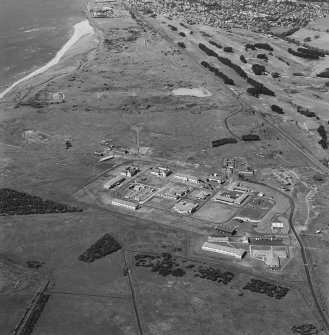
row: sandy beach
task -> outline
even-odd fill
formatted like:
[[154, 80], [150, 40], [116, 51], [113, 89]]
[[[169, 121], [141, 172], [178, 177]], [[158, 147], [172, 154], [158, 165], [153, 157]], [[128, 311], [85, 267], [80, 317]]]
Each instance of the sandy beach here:
[[46, 64], [40, 68], [39, 68], [26, 76], [20, 79], [15, 82], [9, 87], [0, 93], [0, 100], [13, 89], [20, 84], [26, 81], [31, 78], [41, 74], [55, 65], [59, 63], [59, 62], [68, 50], [78, 41], [85, 35], [91, 35], [95, 33], [94, 28], [90, 25], [88, 19], [74, 25], [74, 31], [71, 37], [63, 46], [57, 53], [55, 57]]

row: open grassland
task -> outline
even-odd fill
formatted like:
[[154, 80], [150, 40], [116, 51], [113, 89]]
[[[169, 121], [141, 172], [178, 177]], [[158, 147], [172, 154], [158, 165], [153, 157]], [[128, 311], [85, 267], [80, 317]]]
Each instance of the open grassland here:
[[[133, 276], [139, 296], [142, 302], [142, 310], [147, 330], [151, 334], [198, 334], [205, 332], [212, 334], [218, 333], [223, 334], [246, 334], [250, 332], [260, 334], [288, 334], [292, 325], [302, 323], [306, 320], [311, 323], [316, 323], [313, 315], [307, 311], [307, 305], [295, 290], [290, 290], [286, 297], [278, 300], [241, 289], [251, 277], [236, 273], [234, 279], [227, 285], [209, 281], [205, 279], [193, 277], [193, 270], [182, 277], [163, 277], [151, 272], [148, 268], [135, 268]], [[172, 313], [173, 306], [177, 306], [176, 313]], [[264, 329], [264, 319], [266, 319], [266, 326]]]
[[1, 275], [0, 282], [0, 292], [1, 296], [0, 313], [1, 316], [0, 321], [0, 329], [2, 334], [9, 334], [11, 333], [38, 291], [42, 287], [47, 283], [46, 279], [27, 268], [21, 267], [4, 262], [1, 259], [0, 264], [0, 271]]
[[240, 209], [234, 206], [223, 204], [217, 202], [209, 201], [197, 211], [194, 215], [194, 217], [198, 218], [215, 223], [222, 223], [230, 220], [235, 214], [235, 213]]
[[90, 334], [101, 335], [106, 333], [128, 335], [135, 335], [139, 334], [133, 305], [131, 299], [113, 299], [105, 297], [76, 296], [61, 294], [52, 294], [32, 334], [40, 335], [46, 333], [50, 335], [65, 334], [70, 334], [74, 335], [83, 334], [87, 335]]
[[[311, 77], [324, 63], [307, 62], [288, 53], [289, 43], [271, 39], [274, 50], [267, 63], [256, 58], [257, 51], [245, 51], [244, 44], [258, 40], [259, 35], [244, 31], [232, 33], [201, 26], [193, 27], [194, 33], [186, 42], [188, 51], [193, 52], [192, 61], [178, 48], [134, 20], [126, 11], [120, 19], [95, 21], [102, 39], [97, 49], [80, 59], [68, 60], [57, 66], [59, 77], [54, 72], [40, 76], [22, 90], [13, 92], [1, 106], [0, 120], [2, 185], [73, 206], [78, 200], [85, 211], [81, 213], [49, 214], [41, 216], [4, 217], [1, 221], [0, 254], [23, 267], [30, 261], [38, 261], [42, 265], [37, 271], [51, 279], [50, 298], [35, 329], [35, 334], [102, 334], [107, 333], [132, 335], [138, 333], [131, 298], [131, 287], [127, 274], [124, 253], [145, 252], [169, 252], [179, 256], [195, 256], [232, 265], [232, 258], [203, 253], [200, 248], [205, 236], [214, 232], [214, 222], [229, 219], [232, 213], [221, 205], [222, 214], [210, 208], [211, 223], [194, 216], [189, 218], [165, 211], [171, 204], [158, 202], [158, 208], [147, 208], [135, 213], [125, 210], [112, 211], [103, 203], [112, 199], [105, 190], [95, 197], [95, 190], [103, 189], [103, 184], [115, 175], [107, 171], [115, 165], [126, 163], [136, 158], [136, 126], [140, 125], [140, 158], [150, 161], [161, 160], [192, 169], [196, 167], [208, 172], [220, 167], [223, 156], [246, 157], [252, 168], [259, 170], [283, 164], [296, 167], [305, 165], [305, 158], [283, 140], [264, 120], [260, 113], [267, 113], [266, 119], [297, 138], [305, 148], [319, 157], [323, 156], [322, 148], [318, 148], [317, 137], [296, 126], [307, 119], [296, 111], [298, 102], [315, 111], [323, 123], [327, 122], [325, 92], [312, 87], [322, 85], [326, 80]], [[130, 273], [145, 326], [149, 334], [235, 334], [287, 334], [292, 326], [307, 322], [317, 324], [308, 307], [294, 289], [281, 301], [251, 292], [240, 292], [251, 277], [240, 274], [228, 285], [218, 285], [189, 275], [181, 278], [163, 277], [142, 268], [135, 269], [130, 258]], [[276, 92], [276, 97], [252, 97], [246, 93], [247, 84], [231, 69], [215, 60], [211, 60], [219, 69], [234, 79], [236, 93], [258, 112], [245, 112], [232, 93], [195, 63], [207, 59], [198, 47], [198, 43], [208, 41], [201, 29], [212, 35], [213, 39], [235, 49], [231, 60], [241, 65], [246, 72]], [[111, 233], [124, 249], [89, 264], [78, 261], [78, 257], [106, 233]], [[1, 302], [5, 329], [11, 328], [33, 292], [12, 290]], [[62, 104], [38, 107], [33, 104], [33, 96], [41, 89], [66, 92], [66, 101]], [[300, 255], [297, 248], [293, 260], [288, 263], [283, 272], [271, 275], [278, 278], [302, 278]], [[100, 141], [108, 139], [114, 147], [115, 159], [101, 164], [93, 153], [101, 148]], [[251, 188], [274, 198], [276, 212], [285, 213], [290, 204], [277, 193], [251, 184]], [[175, 88], [206, 88], [212, 94], [204, 98], [171, 95]], [[276, 80], [269, 75], [259, 76], [251, 74], [251, 64], [264, 64], [268, 72], [278, 71], [282, 77]], [[263, 264], [247, 258], [235, 263], [256, 273], [266, 271]], [[239, 143], [211, 149], [211, 141], [234, 136]], [[47, 134], [47, 142], [27, 141], [26, 132]], [[274, 103], [283, 106], [285, 123], [270, 111], [269, 106]], [[259, 136], [261, 141], [245, 143], [239, 139], [250, 132]], [[249, 63], [244, 65], [239, 61], [242, 53]], [[274, 214], [271, 209], [264, 219], [270, 219]], [[146, 184], [156, 182], [147, 176]], [[65, 149], [66, 140], [73, 146]], [[301, 71], [305, 76], [292, 76]], [[320, 205], [326, 207], [325, 198]], [[156, 187], [163, 186], [158, 180]]]

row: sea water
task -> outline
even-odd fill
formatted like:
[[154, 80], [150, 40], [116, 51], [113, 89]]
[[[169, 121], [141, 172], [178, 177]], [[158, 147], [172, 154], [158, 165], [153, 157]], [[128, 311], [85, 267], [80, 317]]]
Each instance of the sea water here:
[[73, 26], [86, 18], [84, 12], [86, 2], [82, 0], [0, 0], [0, 92], [9, 86], [14, 82], [50, 61], [70, 37], [73, 31]]

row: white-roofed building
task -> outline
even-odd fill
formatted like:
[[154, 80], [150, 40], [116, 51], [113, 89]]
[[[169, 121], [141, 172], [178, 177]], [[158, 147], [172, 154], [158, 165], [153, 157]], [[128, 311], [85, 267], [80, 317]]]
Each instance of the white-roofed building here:
[[213, 243], [208, 242], [204, 242], [202, 246], [202, 250], [204, 250], [218, 253], [235, 257], [241, 259], [244, 255], [246, 252], [245, 250], [231, 247]]

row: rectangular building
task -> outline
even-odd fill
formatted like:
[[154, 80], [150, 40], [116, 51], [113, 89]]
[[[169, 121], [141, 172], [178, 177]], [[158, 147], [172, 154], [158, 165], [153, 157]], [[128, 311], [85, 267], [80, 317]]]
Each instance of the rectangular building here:
[[218, 242], [216, 243], [225, 242], [229, 242], [230, 240], [231, 239], [227, 236], [223, 237], [224, 236], [208, 236], [208, 242], [212, 243], [213, 242]]
[[189, 188], [183, 186], [177, 185], [173, 186], [171, 186], [167, 187], [159, 193], [160, 196], [171, 199], [176, 200], [180, 198], [186, 194], [190, 191]]
[[181, 201], [174, 205], [173, 209], [178, 212], [184, 214], [188, 214], [194, 212], [198, 206], [198, 204], [190, 201], [182, 200]]
[[181, 181], [185, 182], [200, 183], [200, 179], [194, 176], [193, 176], [186, 174], [178, 173], [174, 175], [174, 179], [175, 178]]
[[115, 186], [119, 185], [125, 181], [125, 178], [121, 177], [122, 176], [118, 176], [114, 178], [104, 184], [104, 188], [106, 189], [110, 189], [115, 187]]
[[207, 181], [211, 182], [215, 182], [220, 184], [225, 182], [226, 181], [226, 177], [222, 175], [215, 175], [217, 176], [212, 175], [208, 177]]
[[157, 168], [151, 170], [151, 174], [154, 175], [158, 176], [165, 177], [169, 176], [172, 172], [170, 169], [161, 167], [157, 167]]
[[126, 176], [131, 177], [135, 175], [140, 171], [137, 167], [131, 166], [129, 166], [129, 167], [121, 171], [120, 174]]
[[113, 200], [112, 200], [111, 204], [116, 206], [121, 207], [127, 208], [133, 210], [137, 210], [139, 207], [139, 205], [135, 203], [128, 201], [120, 199], [115, 199]]
[[114, 158], [114, 156], [112, 155], [108, 155], [110, 156], [106, 156], [99, 159], [99, 162], [103, 162]]
[[242, 249], [239, 249], [231, 247], [221, 245], [207, 242], [205, 242], [204, 244], [203, 242], [202, 249], [204, 250], [218, 253], [230, 256], [240, 259], [245, 255], [246, 251]]

